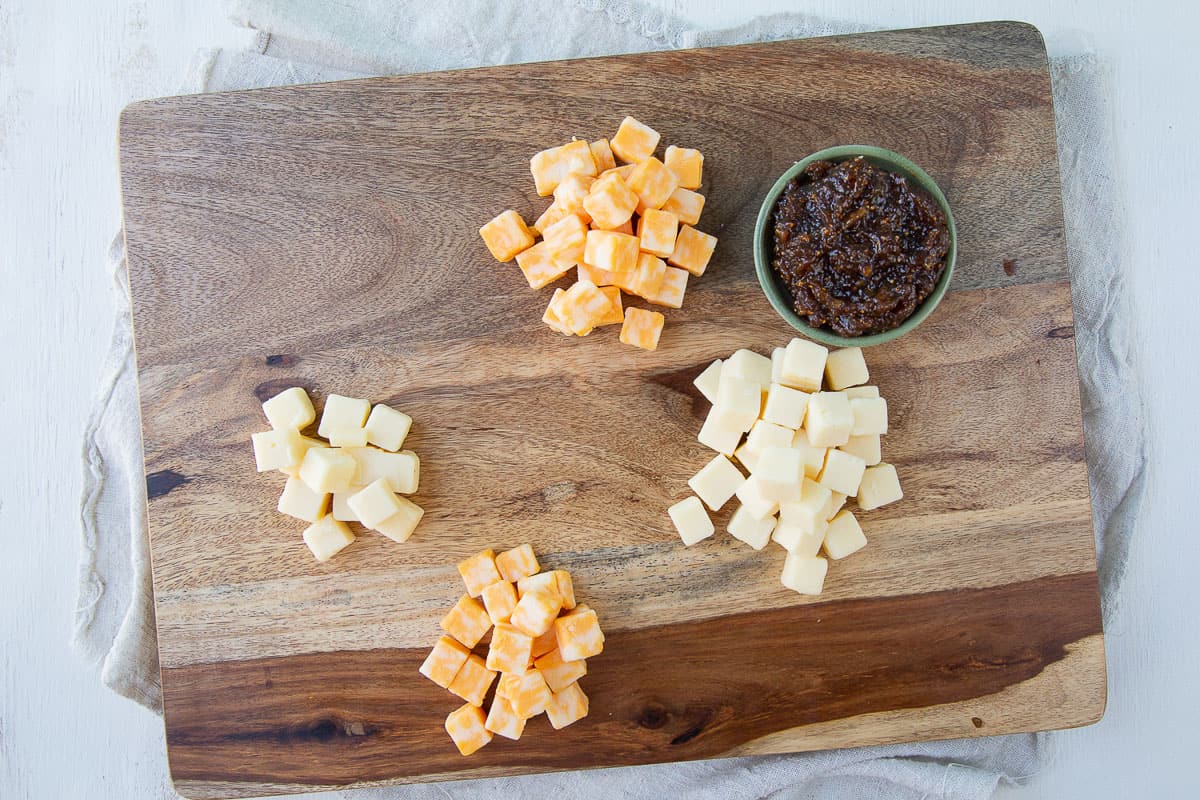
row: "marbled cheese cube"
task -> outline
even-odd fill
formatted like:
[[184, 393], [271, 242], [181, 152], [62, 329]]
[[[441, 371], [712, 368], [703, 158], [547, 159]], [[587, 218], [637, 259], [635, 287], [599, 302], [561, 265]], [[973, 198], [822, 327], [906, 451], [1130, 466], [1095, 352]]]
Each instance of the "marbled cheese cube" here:
[[372, 528], [402, 510], [399, 500], [385, 479], [378, 479], [347, 498], [347, 503], [363, 525]]
[[559, 652], [564, 661], [573, 661], [592, 657], [598, 655], [602, 652], [605, 638], [599, 625], [597, 616], [594, 610], [581, 605], [577, 609], [555, 620], [554, 625]]
[[587, 674], [586, 660], [582, 659], [571, 661], [564, 661], [556, 647], [552, 651], [535, 659], [534, 665], [541, 673], [550, 689], [554, 692], [560, 692], [568, 686]]
[[667, 267], [665, 261], [648, 253], [640, 253], [637, 268], [630, 279], [620, 281], [621, 288], [651, 302], [659, 294], [667, 274]]
[[644, 215], [646, 211], [660, 209], [678, 186], [678, 178], [660, 161], [652, 156], [639, 162], [628, 178], [628, 185], [638, 196], [637, 213]]
[[715, 360], [697, 376], [693, 383], [700, 392], [710, 403], [714, 403], [717, 395], [723, 363], [721, 359]]
[[327, 561], [355, 540], [354, 535], [344, 523], [336, 520], [329, 516], [324, 516], [303, 531], [303, 539], [318, 562]]
[[538, 573], [541, 569], [531, 545], [527, 544], [522, 545], [506, 551], [495, 557], [495, 564], [503, 580], [514, 583], [522, 579]]
[[467, 703], [446, 717], [445, 728], [462, 756], [467, 756], [472, 754], [488, 744], [492, 739], [492, 734], [485, 728], [485, 717], [483, 711], [480, 707]]
[[491, 254], [500, 262], [508, 262], [522, 251], [533, 245], [535, 237], [517, 211], [509, 209], [503, 212], [480, 228], [479, 232]]
[[791, 447], [800, 451], [804, 460], [805, 476], [816, 479], [824, 465], [826, 448], [809, 445], [807, 430], [801, 429], [796, 431]]
[[403, 543], [409, 539], [423, 517], [423, 509], [404, 497], [396, 497], [401, 509], [396, 513], [377, 525], [371, 527], [376, 531], [399, 543]]
[[577, 264], [577, 282], [587, 281], [592, 283], [599, 287], [616, 286], [621, 279], [621, 275], [596, 268], [584, 263]]
[[509, 623], [513, 611], [517, 605], [518, 599], [516, 590], [512, 584], [506, 580], [502, 580], [485, 587], [481, 595], [486, 611], [493, 624]]
[[557, 649], [557, 640], [554, 628], [552, 627], [544, 634], [534, 639], [531, 649], [531, 658], [536, 659], [552, 651]]
[[332, 431], [362, 429], [367, 421], [371, 408], [369, 401], [365, 399], [348, 397], [332, 394], [327, 397], [318, 429], [318, 434], [328, 439]]
[[715, 236], [700, 231], [690, 225], [683, 224], [677, 235], [675, 249], [667, 259], [668, 263], [686, 270], [693, 275], [698, 277], [703, 275], [706, 270], [718, 240]]
[[743, 482], [735, 494], [742, 504], [742, 508], [754, 519], [763, 519], [775, 513], [779, 508], [779, 500], [768, 497], [763, 491], [761, 483], [756, 474], [751, 474], [750, 478]]
[[555, 223], [561, 220], [571, 212], [556, 201], [550, 204], [531, 226], [532, 231], [539, 235]]
[[705, 202], [705, 196], [698, 193], [682, 187], [676, 189], [662, 206], [662, 210], [674, 213], [682, 224], [693, 225], [697, 224], [701, 216]]
[[879, 435], [871, 435], [857, 436], [851, 435], [845, 444], [837, 448], [844, 452], [854, 455], [864, 460], [867, 466], [877, 465], [881, 459], [881, 443]]
[[551, 574], [555, 576], [557, 589], [563, 609], [570, 610], [576, 608], [577, 605], [573, 585], [573, 581], [569, 573], [565, 570], [553, 570]]
[[828, 349], [813, 342], [797, 338], [793, 338], [786, 347], [780, 371], [780, 383], [790, 387], [808, 391], [817, 391], [821, 389], [823, 375], [828, 355]]
[[468, 648], [474, 648], [492, 627], [492, 621], [483, 606], [469, 595], [463, 595], [440, 621], [440, 627]]
[[865, 461], [858, 457], [837, 449], [831, 449], [827, 451], [825, 464], [817, 480], [823, 486], [833, 491], [850, 496], [857, 495], [866, 467]]
[[547, 592], [553, 594], [558, 593], [558, 581], [554, 571], [545, 571], [521, 579], [517, 582], [518, 596], [523, 597], [526, 593], [539, 592]]
[[802, 482], [799, 499], [780, 504], [780, 523], [815, 530], [819, 523], [827, 519], [826, 510], [832, 494], [830, 489], [806, 477]]
[[720, 510], [734, 494], [746, 477], [722, 454], [718, 454], [688, 481], [688, 485], [709, 508], [715, 511]]
[[562, 599], [558, 591], [533, 591], [521, 595], [508, 623], [533, 638], [543, 634], [550, 628], [562, 607]]
[[[500, 673], [500, 677], [496, 687], [495, 697], [507, 700], [511, 698], [512, 691], [515, 689], [522, 673], [518, 672], [511, 672], [509, 673]], [[554, 647], [558, 647], [555, 641]]]
[[543, 322], [554, 330], [564, 335], [573, 336], [573, 332], [568, 328], [559, 315], [558, 310], [561, 305], [561, 301], [566, 293], [564, 289], [560, 288], [556, 288], [542, 318]]
[[540, 196], [549, 196], [561, 181], [571, 174], [595, 176], [597, 171], [588, 141], [576, 140], [566, 144], [540, 151], [531, 158], [530, 167], [535, 183], [535, 189]]
[[569, 685], [559, 692], [553, 694], [545, 709], [548, 718], [553, 728], [559, 730], [586, 716], [589, 712], [589, 701], [577, 682]]
[[616, 273], [632, 272], [636, 269], [639, 255], [639, 240], [635, 236], [611, 230], [593, 230], [588, 231], [586, 240], [584, 262], [594, 267]]
[[800, 525], [780, 523], [776, 525], [771, 538], [791, 554], [809, 557], [815, 556], [820, 550], [828, 523], [822, 519], [812, 528]]
[[332, 516], [337, 520], [345, 522], [359, 522], [358, 518], [349, 507], [346, 501], [348, 497], [356, 491], [353, 487], [349, 490], [332, 494]]
[[771, 384], [771, 362], [769, 358], [753, 351], [746, 349], [739, 349], [726, 359], [726, 365], [721, 375], [740, 379], [755, 384], [765, 391]]
[[642, 252], [665, 258], [673, 253], [679, 224], [678, 219], [673, 213], [651, 208], [647, 208], [637, 222], [637, 234], [639, 238], [639, 247]]
[[588, 282], [577, 282], [569, 288], [560, 301], [557, 312], [563, 323], [577, 335], [585, 335], [591, 331], [601, 319], [611, 313], [611, 304], [608, 299], [598, 287]]
[[365, 429], [369, 443], [387, 451], [395, 452], [400, 450], [412, 426], [412, 420], [409, 415], [382, 404], [376, 404], [372, 409], [366, 422]]
[[644, 297], [647, 301], [657, 305], [678, 309], [682, 307], [685, 295], [689, 273], [685, 270], [666, 266], [659, 292], [652, 297]]
[[[595, 181], [595, 177], [573, 173], [562, 180], [553, 192], [554, 203], [560, 206], [571, 215], [576, 215], [585, 226], [591, 221], [590, 215], [585, 210], [583, 202]], [[542, 234], [544, 238], [549, 239], [548, 231], [543, 230]]]
[[487, 668], [497, 671], [523, 673], [531, 660], [532, 637], [509, 624], [495, 625], [486, 661]]
[[510, 692], [508, 700], [515, 714], [520, 717], [527, 719], [542, 713], [551, 698], [551, 692], [541, 672], [536, 668], [531, 668], [522, 673]]
[[546, 229], [543, 234], [543, 244], [548, 248], [554, 260], [560, 267], [564, 266], [568, 269], [575, 266], [583, 260], [586, 245], [587, 223], [581, 215], [583, 212], [569, 214]]
[[662, 330], [665, 323], [665, 318], [661, 313], [631, 306], [626, 312], [619, 339], [621, 343], [637, 347], [644, 350], [653, 351], [657, 349]]
[[615, 160], [608, 138], [601, 138], [601, 139], [591, 142], [589, 146], [598, 171], [601, 172], [617, 167]]
[[487, 586], [502, 579], [497, 567], [495, 554], [492, 549], [487, 549], [459, 563], [457, 568], [464, 581], [468, 594], [472, 597], [479, 597]]
[[685, 546], [691, 546], [711, 536], [715, 529], [700, 500], [695, 497], [689, 497], [674, 504], [668, 509], [668, 513]]
[[488, 691], [496, 677], [497, 673], [487, 668], [484, 660], [477, 655], [472, 654], [468, 658], [450, 684], [449, 691], [475, 706], [482, 706], [484, 700]]
[[789, 447], [768, 447], [761, 452], [753, 475], [758, 480], [761, 491], [765, 497], [781, 502], [801, 499], [801, 483], [804, 479], [804, 465], [802, 456], [797, 450]]
[[277, 508], [279, 512], [313, 524], [326, 514], [328, 509], [330, 498], [330, 494], [314, 492], [301, 480], [294, 478], [289, 478], [279, 499]]
[[687, 189], [696, 189], [700, 187], [702, 182], [703, 155], [698, 149], [682, 148], [673, 145], [666, 147], [664, 162], [676, 177], [680, 187]]
[[727, 456], [731, 456], [737, 448], [743, 433], [738, 427], [730, 425], [719, 409], [714, 405], [707, 416], [697, 436], [697, 440], [707, 447]]
[[544, 240], [516, 255], [516, 262], [531, 289], [539, 289], [556, 280], [570, 270], [573, 264], [560, 262]]
[[414, 452], [406, 450], [396, 453], [388, 452], [369, 447], [347, 449], [343, 451], [353, 458], [357, 465], [353, 486], [365, 486], [381, 479], [385, 479], [393, 491], [402, 494], [413, 494], [418, 490], [420, 475], [420, 459]]
[[845, 557], [861, 549], [867, 544], [867, 540], [857, 520], [849, 510], [842, 510], [830, 522], [825, 534], [823, 545], [826, 555], [831, 559], [837, 560]]
[[852, 436], [878, 435], [886, 434], [888, 430], [888, 419], [887, 400], [881, 398], [855, 398], [849, 400], [853, 421]]
[[[515, 741], [521, 739], [526, 723], [526, 719], [516, 714], [509, 700], [503, 697], [496, 696], [490, 708], [485, 724], [488, 731]], [[513, 682], [520, 676], [513, 676]], [[502, 676], [502, 681], [509, 676]]]
[[598, 287], [600, 292], [609, 300], [610, 305], [610, 309], [607, 313], [596, 320], [595, 327], [601, 327], [616, 324], [624, 323], [625, 315], [621, 298], [621, 290], [616, 286], [604, 286]]
[[451, 637], [443, 635], [438, 640], [430, 653], [419, 668], [420, 673], [442, 688], [448, 688], [469, 657], [470, 650]]
[[609, 169], [600, 174], [597, 178], [602, 178], [608, 174], [615, 174], [620, 176], [623, 181], [627, 181], [632, 172], [637, 166], [633, 163], [629, 163]]
[[901, 499], [903, 494], [895, 467], [887, 463], [881, 463], [865, 470], [858, 488], [857, 501], [859, 508], [864, 511], [875, 509]]
[[805, 427], [809, 444], [814, 447], [836, 447], [846, 444], [852, 431], [854, 421], [849, 399], [841, 392], [816, 392], [809, 398]]
[[761, 390], [758, 384], [727, 374], [726, 368], [722, 366], [722, 376], [718, 387], [717, 398], [709, 416], [716, 415], [724, 427], [737, 429], [743, 432], [749, 431], [758, 419], [761, 406]]
[[293, 429], [297, 430], [307, 427], [316, 419], [315, 410], [307, 392], [301, 387], [291, 387], [262, 403], [262, 409], [273, 429]]
[[777, 383], [772, 383], [768, 391], [767, 401], [763, 411], [763, 420], [779, 425], [794, 431], [802, 427], [807, 409], [809, 394]]
[[333, 448], [320, 448], [312, 447], [306, 452], [300, 466], [300, 477], [314, 492], [321, 493], [342, 492], [354, 486], [358, 465], [354, 457], [344, 450]]
[[864, 384], [869, 380], [869, 374], [862, 349], [857, 347], [849, 347], [830, 352], [827, 359], [825, 371], [829, 387], [834, 390], [840, 390], [853, 386]]
[[777, 522], [777, 517], [769, 515], [760, 519], [756, 518], [740, 504], [728, 523], [727, 530], [733, 537], [745, 543], [756, 550], [762, 550], [770, 539]]
[[588, 214], [595, 228], [610, 230], [615, 229], [630, 220], [638, 204], [638, 196], [627, 184], [620, 174], [612, 171], [603, 175], [592, 184], [583, 202], [584, 211]]
[[295, 429], [283, 428], [269, 431], [255, 433], [251, 436], [257, 471], [262, 472], [292, 467], [303, 462], [310, 448], [305, 439]]
[[828, 566], [827, 560], [818, 556], [813, 557], [799, 556], [790, 552], [786, 559], [780, 582], [786, 587], [801, 594], [812, 595], [817, 595], [821, 593]]
[[660, 139], [660, 134], [648, 126], [627, 115], [622, 121], [616, 134], [610, 141], [611, 148], [616, 157], [629, 164], [635, 164], [643, 161], [651, 156], [657, 147]]

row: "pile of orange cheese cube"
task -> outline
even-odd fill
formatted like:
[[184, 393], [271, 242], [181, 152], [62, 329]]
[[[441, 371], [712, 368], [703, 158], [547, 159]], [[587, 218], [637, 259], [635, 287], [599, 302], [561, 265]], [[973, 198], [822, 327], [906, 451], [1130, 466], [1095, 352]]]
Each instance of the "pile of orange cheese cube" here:
[[[463, 755], [469, 755], [490, 742], [494, 733], [518, 741], [528, 720], [544, 712], [555, 730], [565, 727], [589, 714], [588, 699], [577, 683], [587, 672], [586, 659], [602, 652], [604, 639], [595, 611], [576, 602], [572, 580], [565, 570], [542, 571], [530, 544], [525, 544], [497, 555], [490, 548], [457, 565], [468, 590], [439, 623], [447, 635], [442, 635], [420, 668], [420, 673], [467, 702], [447, 716], [445, 729]], [[471, 652], [491, 632], [485, 657]], [[486, 714], [484, 702], [498, 674], [500, 678]]]
[[631, 117], [625, 117], [613, 139], [577, 140], [536, 153], [530, 163], [537, 194], [555, 199], [530, 228], [516, 210], [506, 210], [479, 229], [491, 255], [503, 263], [515, 259], [531, 288], [541, 289], [576, 268], [577, 280], [568, 288], [556, 288], [542, 319], [551, 328], [565, 335], [587, 336], [596, 327], [622, 323], [620, 342], [655, 351], [665, 320], [663, 313], [622, 305], [621, 291], [656, 305], [681, 308], [689, 275], [698, 277], [704, 274], [718, 239], [695, 228], [706, 198], [697, 192], [702, 182], [703, 156], [699, 150], [668, 145], [662, 161], [654, 156], [661, 134]]

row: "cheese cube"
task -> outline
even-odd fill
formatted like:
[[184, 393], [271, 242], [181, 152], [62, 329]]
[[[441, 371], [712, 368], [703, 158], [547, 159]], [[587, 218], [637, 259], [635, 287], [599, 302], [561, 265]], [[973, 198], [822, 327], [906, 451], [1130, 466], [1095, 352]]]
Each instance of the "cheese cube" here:
[[641, 251], [665, 258], [673, 253], [679, 224], [678, 219], [674, 214], [649, 207], [638, 220], [637, 231]]
[[419, 668], [420, 673], [442, 688], [448, 688], [469, 657], [470, 650], [451, 637], [443, 635], [438, 640], [430, 653]]
[[575, 140], [566, 144], [539, 152], [531, 158], [530, 167], [535, 183], [535, 189], [540, 196], [549, 196], [566, 177], [574, 173], [593, 176], [598, 172], [587, 141]]
[[346, 502], [347, 498], [357, 490], [353, 488], [349, 490], [332, 494], [332, 515], [337, 521], [352, 522], [359, 522], [358, 518], [349, 507]]
[[459, 563], [457, 568], [463, 578], [468, 594], [472, 597], [479, 597], [487, 586], [502, 579], [497, 568], [494, 551], [487, 549]]
[[854, 421], [848, 398], [840, 392], [816, 392], [809, 398], [805, 427], [809, 444], [815, 447], [836, 447], [846, 444], [852, 431]]
[[601, 139], [591, 142], [589, 146], [598, 171], [601, 172], [617, 167], [615, 160], [608, 138], [601, 138]]
[[[597, 178], [575, 173], [564, 178], [554, 190], [553, 195], [555, 199], [554, 203], [572, 215], [577, 215], [584, 224], [588, 223], [592, 220], [584, 207], [583, 202]], [[542, 237], [549, 238], [545, 230]]]
[[373, 528], [402, 510], [399, 500], [385, 479], [379, 479], [353, 494], [347, 500], [347, 504], [365, 527]]
[[527, 719], [537, 715], [543, 712], [551, 698], [551, 692], [540, 670], [532, 668], [522, 673], [516, 683], [512, 686], [508, 700], [514, 713], [519, 717]]
[[639, 242], [635, 236], [614, 231], [593, 229], [587, 232], [584, 260], [588, 265], [612, 272], [631, 272], [636, 269], [639, 255]]
[[318, 434], [323, 437], [328, 438], [331, 431], [360, 429], [364, 427], [371, 409], [369, 400], [349, 397], [333, 394], [327, 397], [318, 429]]
[[440, 627], [468, 648], [474, 648], [492, 627], [492, 621], [483, 606], [469, 595], [463, 595], [440, 621]]
[[756, 469], [759, 455], [762, 451], [750, 448], [747, 444], [743, 444], [734, 451], [734, 456], [742, 466], [752, 473]]
[[573, 581], [568, 571], [559, 569], [551, 572], [555, 576], [557, 589], [563, 608], [569, 610], [576, 608], [576, 600], [573, 585]]
[[808, 557], [816, 556], [820, 550], [828, 522], [822, 519], [813, 527], [791, 524], [787, 524], [781, 521], [776, 525], [771, 538], [791, 554]]
[[534, 236], [520, 215], [514, 210], [509, 209], [503, 212], [480, 228], [479, 232], [492, 256], [500, 262], [507, 262], [534, 243]]
[[609, 172], [597, 179], [591, 186], [583, 201], [583, 209], [590, 217], [593, 227], [601, 229], [615, 229], [630, 220], [638, 205], [638, 196], [617, 172]]
[[541, 673], [550, 689], [554, 692], [560, 692], [568, 686], [587, 674], [586, 660], [582, 659], [571, 661], [564, 661], [556, 647], [550, 652], [535, 659], [534, 665]]
[[738, 349], [726, 361], [727, 366], [723, 369], [722, 376], [740, 379], [757, 385], [762, 389], [766, 389], [770, 386], [771, 364], [770, 359], [749, 349]]
[[772, 350], [771, 360], [772, 362], [772, 375], [771, 380], [773, 384], [778, 384], [782, 385], [782, 372], [783, 360], [787, 349], [781, 347], [777, 347]]
[[366, 422], [365, 429], [369, 443], [388, 451], [399, 451], [404, 441], [411, 429], [412, 419], [406, 414], [383, 404], [378, 404], [373, 407]]
[[576, 610], [555, 620], [554, 625], [559, 652], [564, 661], [573, 661], [592, 657], [602, 652], [605, 638], [599, 624], [595, 611], [580, 605]]
[[888, 433], [888, 418], [887, 403], [884, 398], [855, 398], [849, 400], [853, 421], [852, 436], [878, 435]]
[[481, 707], [467, 703], [446, 717], [445, 728], [462, 756], [471, 755], [492, 741], [492, 735], [485, 727], [485, 717]]
[[577, 213], [571, 213], [547, 228], [543, 234], [544, 240], [542, 244], [546, 246], [555, 262], [561, 267], [572, 268], [583, 260], [586, 242], [587, 226], [584, 219]]
[[301, 387], [293, 387], [283, 391], [269, 399], [262, 404], [263, 411], [273, 429], [293, 429], [298, 430], [308, 426], [315, 420], [315, 411], [307, 392]]
[[262, 472], [292, 467], [303, 462], [310, 447], [306, 441], [295, 429], [283, 428], [251, 434], [255, 458], [257, 471]]
[[660, 161], [652, 156], [640, 161], [627, 180], [628, 187], [636, 193], [639, 199], [636, 212], [644, 215], [645, 211], [659, 209], [664, 205], [678, 185], [678, 178]]
[[610, 309], [608, 313], [598, 318], [595, 323], [596, 328], [610, 325], [623, 323], [625, 316], [621, 298], [621, 292], [619, 288], [615, 286], [599, 287], [599, 291], [607, 298], [610, 304]]
[[807, 409], [809, 395], [805, 392], [781, 385], [773, 382], [768, 390], [768, 398], [763, 413], [763, 420], [785, 427], [794, 431], [802, 427]]
[[758, 463], [753, 474], [758, 481], [762, 494], [769, 499], [780, 501], [799, 500], [801, 495], [801, 485], [804, 478], [804, 465], [801, 453], [790, 447], [768, 447], [758, 456]]
[[741, 439], [743, 431], [728, 424], [714, 404], [696, 438], [701, 444], [727, 456], [733, 455]]
[[682, 187], [676, 189], [662, 206], [662, 210], [674, 213], [682, 224], [691, 225], [697, 224], [701, 216], [705, 201], [705, 196]]
[[303, 539], [319, 563], [327, 561], [355, 540], [354, 535], [344, 523], [333, 519], [331, 516], [324, 516], [303, 531]]
[[631, 307], [626, 312], [619, 339], [621, 343], [634, 346], [651, 352], [657, 349], [660, 336], [666, 319], [661, 313], [639, 308]]
[[326, 433], [330, 446], [338, 448], [350, 448], [365, 447], [368, 443], [368, 434], [364, 428], [333, 428]]
[[845, 444], [838, 448], [842, 451], [858, 457], [864, 460], [867, 466], [877, 465], [881, 459], [881, 443], [879, 435], [870, 435], [856, 436], [852, 435]]
[[300, 466], [300, 477], [313, 492], [321, 493], [342, 492], [354, 485], [358, 466], [355, 458], [344, 450], [333, 448], [319, 448], [313, 447], [306, 452]]
[[522, 595], [512, 613], [509, 624], [534, 638], [543, 634], [550, 628], [562, 607], [562, 599], [558, 592], [534, 591]]
[[365, 447], [348, 449], [344, 451], [353, 458], [357, 465], [353, 485], [362, 487], [381, 479], [385, 479], [393, 491], [403, 494], [413, 494], [418, 490], [420, 474], [420, 460], [414, 452], [405, 450], [398, 453], [387, 452], [373, 448]]
[[704, 397], [711, 403], [714, 403], [719, 385], [723, 362], [721, 359], [716, 359], [694, 379], [693, 383]]
[[292, 478], [299, 478], [299, 469], [298, 465], [292, 465], [278, 468], [278, 472]]
[[675, 249], [667, 259], [670, 264], [685, 269], [690, 273], [698, 277], [704, 274], [718, 240], [714, 236], [704, 233], [689, 225], [685, 224], [680, 228], [676, 241]]
[[636, 164], [632, 163], [615, 167], [605, 171], [597, 177], [602, 179], [605, 175], [612, 174], [618, 175], [623, 181], [627, 181], [633, 170], [636, 168]]
[[552, 626], [547, 632], [533, 640], [531, 651], [532, 658], [536, 659], [552, 651], [557, 649], [557, 640], [554, 628]]
[[[518, 672], [511, 672], [509, 673], [499, 673], [500, 675], [495, 694], [497, 698], [509, 699], [519, 680], [522, 673]], [[558, 646], [555, 642], [554, 647]]]
[[512, 584], [506, 580], [502, 580], [485, 587], [481, 595], [487, 613], [493, 624], [508, 623], [518, 600], [516, 590]]
[[543, 322], [553, 329], [567, 336], [574, 336], [573, 332], [566, 326], [559, 315], [558, 310], [561, 306], [561, 301], [566, 293], [564, 289], [560, 288], [556, 288], [542, 318]]
[[497, 673], [487, 669], [484, 660], [478, 656], [471, 654], [463, 665], [448, 687], [449, 691], [475, 706], [482, 706], [485, 697]]
[[774, 516], [767, 516], [760, 519], [756, 518], [740, 504], [728, 523], [727, 530], [733, 537], [745, 543], [756, 550], [762, 550], [770, 539], [778, 519]]
[[828, 349], [816, 343], [794, 337], [786, 347], [781, 368], [780, 383], [790, 387], [808, 391], [820, 391], [822, 384], [822, 380], [828, 354]]
[[396, 497], [401, 510], [377, 525], [371, 527], [376, 531], [399, 543], [403, 543], [409, 539], [425, 513], [422, 508], [403, 497]]
[[615, 273], [593, 267], [584, 263], [577, 264], [577, 281], [588, 281], [599, 287], [612, 286], [616, 286], [623, 276], [622, 274]]
[[569, 685], [559, 692], [553, 694], [545, 709], [548, 718], [553, 728], [559, 730], [586, 716], [589, 712], [589, 701], [577, 682]]
[[761, 455], [764, 450], [771, 447], [777, 447], [790, 448], [794, 437], [794, 432], [789, 428], [763, 420], [757, 420], [752, 427], [747, 437], [745, 446], [757, 456]]
[[539, 289], [556, 280], [568, 271], [575, 264], [567, 262], [560, 262], [547, 243], [543, 241], [523, 251], [516, 256], [517, 263], [530, 287], [534, 289]]
[[563, 322], [575, 335], [586, 335], [597, 325], [599, 321], [612, 313], [612, 306], [607, 296], [595, 285], [585, 281], [580, 281], [571, 286], [560, 300], [556, 311]]
[[830, 498], [826, 505], [824, 513], [824, 517], [827, 521], [831, 521], [842, 508], [846, 501], [847, 495], [837, 492], [831, 492]]
[[668, 269], [664, 261], [648, 253], [639, 253], [638, 265], [630, 279], [617, 281], [625, 290], [647, 300], [653, 300], [660, 292]]
[[724, 427], [735, 428], [743, 432], [749, 431], [758, 419], [761, 406], [761, 391], [758, 384], [727, 375], [723, 365], [721, 378], [718, 388], [717, 397], [710, 415], [717, 415]]
[[856, 495], [866, 467], [865, 461], [858, 457], [837, 449], [831, 449], [827, 451], [825, 464], [817, 480], [822, 485], [833, 491], [850, 496]]
[[816, 530], [820, 523], [827, 519], [826, 510], [832, 494], [830, 489], [806, 477], [802, 482], [799, 499], [780, 504], [780, 523], [812, 530]]
[[887, 463], [881, 463], [865, 470], [858, 488], [857, 501], [859, 508], [864, 511], [875, 509], [901, 499], [903, 495], [895, 467]]
[[540, 566], [531, 545], [526, 543], [495, 556], [495, 565], [504, 581], [515, 582], [539, 572]]
[[742, 507], [752, 518], [761, 520], [775, 513], [779, 508], [779, 500], [768, 497], [763, 491], [761, 483], [757, 475], [752, 473], [750, 477], [744, 481], [735, 493], [736, 497], [742, 502]]
[[826, 454], [826, 448], [813, 446], [809, 444], [807, 430], [801, 429], [796, 431], [791, 446], [801, 452], [804, 462], [805, 476], [815, 479], [823, 468]]
[[863, 386], [849, 387], [842, 392], [850, 399], [880, 397], [878, 386], [868, 385]]
[[674, 504], [668, 509], [668, 513], [685, 546], [691, 546], [711, 536], [715, 529], [700, 500], [695, 497], [689, 497]]
[[657, 147], [660, 139], [660, 134], [648, 126], [627, 115], [622, 121], [616, 134], [610, 141], [611, 148], [616, 157], [627, 163], [636, 163], [641, 162], [650, 157]]
[[557, 576], [554, 571], [546, 571], [520, 579], [517, 583], [518, 596], [522, 597], [528, 593], [540, 592], [558, 595], [558, 583]]
[[[526, 720], [515, 713], [508, 699], [497, 696], [490, 707], [485, 724], [487, 730], [496, 734], [515, 741], [520, 739], [526, 724]], [[513, 680], [516, 680], [517, 676], [513, 676]]]
[[852, 386], [864, 384], [869, 380], [869, 374], [862, 349], [857, 347], [849, 347], [830, 352], [827, 358], [825, 371], [829, 386], [832, 390], [840, 390]]
[[666, 267], [659, 291], [652, 297], [644, 297], [648, 301], [655, 304], [672, 308], [681, 308], [684, 300], [689, 274], [686, 270]]
[[699, 150], [671, 145], [666, 148], [665, 155], [665, 164], [677, 178], [679, 186], [688, 189], [696, 189], [701, 186], [702, 180], [703, 155]]
[[718, 454], [688, 481], [688, 485], [709, 508], [715, 511], [720, 510], [746, 478], [724, 455]]
[[289, 478], [281, 495], [278, 502], [278, 511], [301, 520], [313, 523], [317, 521], [327, 513], [330, 498], [329, 494], [314, 492], [301, 480], [294, 478]]
[[823, 544], [826, 555], [831, 559], [837, 560], [845, 557], [861, 549], [867, 544], [867, 540], [857, 520], [850, 511], [845, 510], [838, 513], [830, 522], [824, 538]]
[[789, 553], [786, 559], [781, 578], [782, 585], [801, 594], [812, 595], [820, 595], [828, 567], [826, 559], [819, 557], [806, 557]]
[[555, 223], [566, 217], [571, 212], [555, 200], [545, 210], [535, 221], [531, 227], [536, 234], [541, 234]]
[[508, 624], [495, 625], [486, 661], [487, 668], [498, 671], [522, 673], [530, 663], [533, 637]]

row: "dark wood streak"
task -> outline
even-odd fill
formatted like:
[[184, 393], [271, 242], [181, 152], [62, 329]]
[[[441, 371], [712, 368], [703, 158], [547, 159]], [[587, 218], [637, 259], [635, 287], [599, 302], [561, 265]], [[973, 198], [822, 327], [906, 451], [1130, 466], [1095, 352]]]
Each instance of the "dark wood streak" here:
[[1060, 339], [1069, 339], [1074, 338], [1075, 330], [1073, 325], [1063, 326], [1054, 328], [1047, 332], [1047, 338]]
[[152, 499], [163, 497], [173, 490], [190, 482], [190, 478], [171, 470], [162, 470], [146, 475], [147, 498]]

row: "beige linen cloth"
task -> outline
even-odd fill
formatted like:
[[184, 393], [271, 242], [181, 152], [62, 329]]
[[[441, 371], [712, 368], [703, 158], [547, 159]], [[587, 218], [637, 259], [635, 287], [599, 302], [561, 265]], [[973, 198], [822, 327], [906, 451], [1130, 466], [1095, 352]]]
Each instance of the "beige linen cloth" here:
[[[230, 5], [234, 21], [260, 32], [254, 52], [208, 51], [198, 54], [182, 92], [203, 92], [519, 62], [844, 33], [856, 28], [795, 14], [764, 16], [736, 29], [696, 31], [677, 18], [632, 2], [453, 0], [438, 3], [373, 0], [237, 0]], [[1112, 126], [1106, 69], [1081, 43], [1050, 38], [1070, 265], [1074, 282], [1085, 429], [1106, 617], [1111, 611], [1135, 528], [1146, 466], [1139, 382], [1130, 356], [1132, 339], [1125, 287], [1119, 187], [1114, 184]], [[1046, 737], [1012, 736], [641, 767], [350, 792], [355, 797], [672, 797], [985, 798], [1002, 782], [1018, 780], [1037, 771]], [[102, 382], [86, 432], [83, 456], [85, 477], [81, 511], [82, 551], [74, 641], [80, 655], [100, 665], [101, 680], [115, 691], [157, 711], [161, 703], [145, 516], [146, 500], [124, 252], [119, 236], [108, 256], [117, 318]]]

